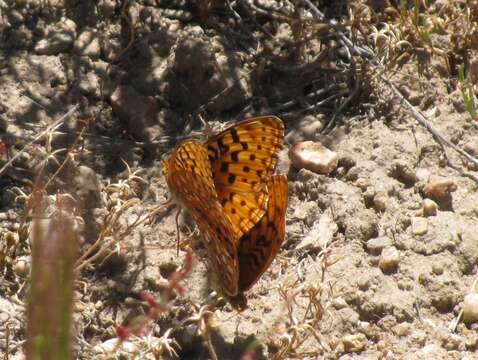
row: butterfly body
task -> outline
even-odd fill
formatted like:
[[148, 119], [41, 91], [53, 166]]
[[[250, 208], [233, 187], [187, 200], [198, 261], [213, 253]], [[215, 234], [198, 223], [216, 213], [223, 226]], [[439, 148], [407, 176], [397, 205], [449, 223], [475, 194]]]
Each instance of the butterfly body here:
[[287, 179], [281, 175], [273, 175], [277, 162], [278, 153], [283, 143], [283, 125], [281, 120], [272, 116], [263, 116], [242, 121], [218, 134], [209, 138], [205, 143], [195, 140], [186, 140], [178, 145], [168, 160], [163, 163], [163, 170], [170, 190], [175, 201], [190, 212], [203, 235], [209, 260], [219, 280], [222, 293], [233, 303], [243, 303], [243, 292], [249, 289], [269, 266], [277, 253], [285, 235], [285, 213], [287, 205]]

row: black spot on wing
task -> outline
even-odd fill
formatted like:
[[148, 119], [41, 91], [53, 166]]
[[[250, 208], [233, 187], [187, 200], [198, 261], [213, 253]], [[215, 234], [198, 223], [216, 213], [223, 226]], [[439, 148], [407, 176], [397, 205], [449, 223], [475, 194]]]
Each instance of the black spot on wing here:
[[256, 243], [258, 246], [263, 247], [268, 247], [270, 245], [270, 241], [268, 241], [265, 235], [261, 235], [258, 239]]
[[229, 169], [229, 163], [227, 162], [222, 162], [221, 164], [220, 171], [224, 173], [227, 173]]
[[239, 143], [240, 141], [238, 134], [236, 129], [232, 128], [230, 131], [232, 138], [233, 142], [235, 143]]
[[207, 150], [214, 153], [214, 156], [209, 155], [209, 159], [212, 163], [212, 161], [216, 161], [219, 157], [219, 154], [216, 148], [209, 145], [207, 146]]
[[229, 146], [224, 144], [223, 142], [223, 138], [219, 138], [217, 141], [218, 148], [220, 149], [221, 153], [225, 153], [229, 151]]
[[277, 231], [275, 223], [273, 221], [269, 221], [267, 225], [268, 227], [276, 231]]
[[252, 239], [251, 238], [250, 234], [246, 234], [241, 238], [241, 242], [248, 242]]

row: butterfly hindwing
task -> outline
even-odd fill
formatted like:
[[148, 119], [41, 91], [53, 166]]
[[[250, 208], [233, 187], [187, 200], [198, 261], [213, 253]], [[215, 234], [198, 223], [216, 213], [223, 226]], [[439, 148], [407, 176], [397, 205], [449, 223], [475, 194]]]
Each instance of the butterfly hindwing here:
[[264, 271], [268, 268], [278, 252], [285, 236], [285, 215], [288, 199], [288, 186], [286, 177], [282, 175], [275, 175], [270, 180], [268, 186], [270, 193], [268, 208], [261, 220], [247, 233], [243, 235], [239, 241], [238, 248], [239, 272], [239, 291], [240, 293], [250, 288], [260, 277]]

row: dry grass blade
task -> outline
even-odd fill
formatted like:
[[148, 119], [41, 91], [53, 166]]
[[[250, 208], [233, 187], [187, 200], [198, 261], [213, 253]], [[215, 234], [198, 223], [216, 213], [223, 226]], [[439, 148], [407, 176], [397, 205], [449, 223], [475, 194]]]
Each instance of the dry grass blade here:
[[32, 258], [31, 285], [27, 308], [28, 324], [27, 357], [31, 359], [72, 359], [72, 320], [74, 277], [73, 268], [77, 250], [77, 238], [72, 221], [64, 214], [60, 208], [57, 216], [46, 221], [42, 221], [39, 213], [33, 223], [32, 240]]
[[23, 153], [32, 145], [44, 136], [52, 131], [61, 124], [72, 114], [78, 109], [79, 105], [75, 105], [65, 114], [46, 128], [42, 132], [29, 142], [6, 163], [0, 170], [0, 175]]

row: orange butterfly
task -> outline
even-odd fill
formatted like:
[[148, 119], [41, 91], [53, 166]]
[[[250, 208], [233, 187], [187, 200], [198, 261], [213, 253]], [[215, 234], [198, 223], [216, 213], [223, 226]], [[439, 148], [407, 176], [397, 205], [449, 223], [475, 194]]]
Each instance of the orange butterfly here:
[[288, 186], [285, 176], [273, 175], [277, 162], [278, 154], [283, 144], [283, 123], [278, 117], [264, 116], [245, 120], [208, 139], [205, 143], [195, 140], [186, 140], [178, 145], [168, 160], [163, 163], [164, 173], [173, 198], [181, 207], [189, 211], [204, 237], [206, 250], [214, 271], [218, 278], [223, 292], [233, 304], [241, 306], [244, 302], [243, 292], [251, 287], [268, 267], [276, 255], [285, 236], [285, 213], [287, 205]]

